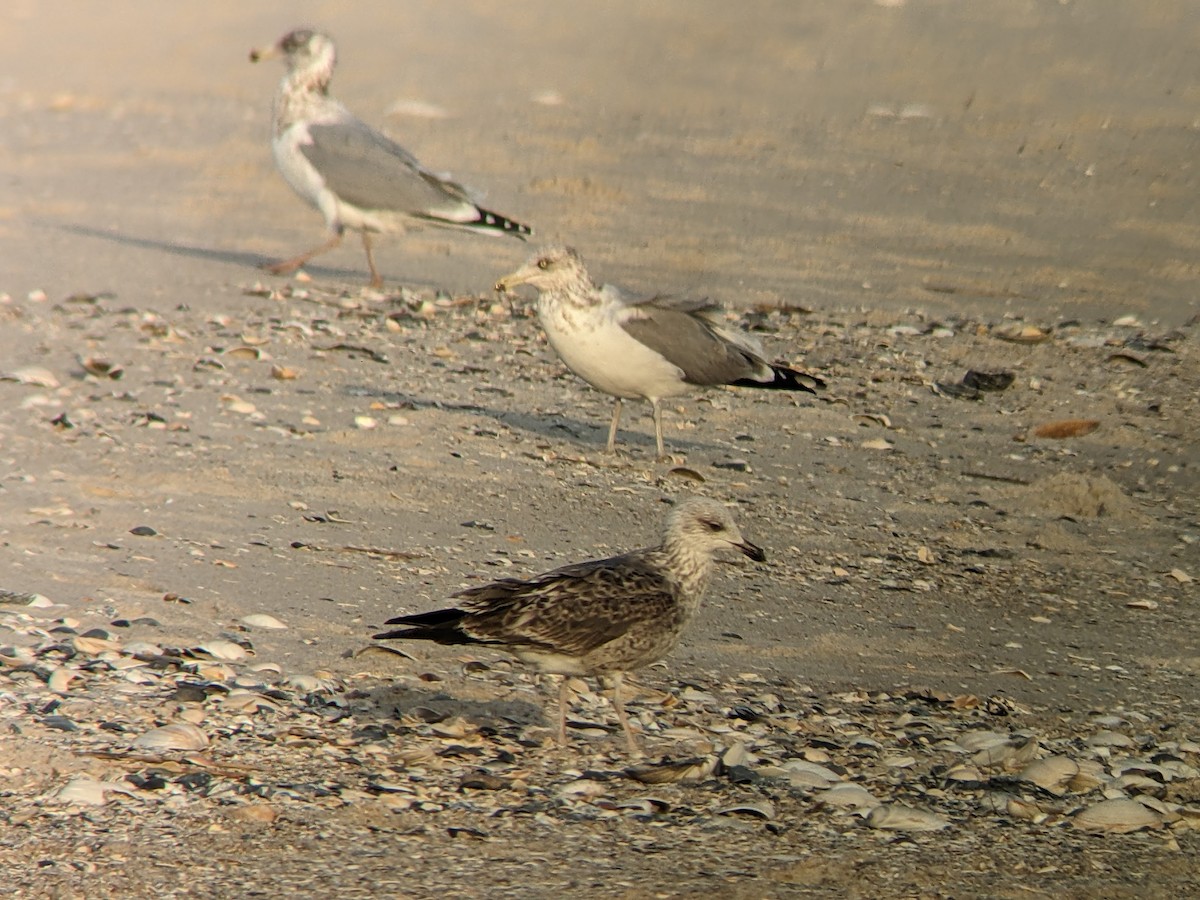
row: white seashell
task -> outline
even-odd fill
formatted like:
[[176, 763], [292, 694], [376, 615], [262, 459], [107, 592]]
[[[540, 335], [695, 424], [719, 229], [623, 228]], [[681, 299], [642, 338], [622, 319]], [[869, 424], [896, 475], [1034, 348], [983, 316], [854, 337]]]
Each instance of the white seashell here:
[[859, 784], [849, 783], [841, 783], [833, 786], [815, 795], [818, 802], [826, 806], [859, 810], [878, 806], [878, 800], [866, 789]]
[[142, 656], [161, 656], [163, 652], [161, 645], [146, 641], [135, 641], [125, 645], [122, 649], [122, 652], [131, 656], [137, 655]]
[[77, 652], [89, 655], [96, 656], [108, 651], [120, 649], [120, 643], [116, 641], [81, 636], [73, 637], [72, 644]]
[[730, 767], [738, 765], [745, 765], [750, 756], [744, 743], [738, 742], [732, 745], [721, 757], [722, 762], [726, 767]]
[[176, 723], [152, 729], [134, 740], [133, 746], [140, 749], [153, 750], [178, 750], [187, 751], [205, 749], [209, 744], [208, 736], [199, 728], [191, 723]]
[[717, 815], [747, 815], [767, 820], [775, 819], [776, 811], [774, 805], [767, 800], [737, 804], [717, 810]]
[[887, 804], [871, 810], [866, 819], [868, 825], [873, 828], [884, 830], [918, 832], [935, 831], [947, 828], [951, 824], [948, 820], [934, 813], [900, 804]]
[[286, 684], [295, 690], [305, 693], [310, 693], [318, 691], [331, 689], [332, 685], [327, 679], [323, 679], [313, 675], [296, 675], [288, 678]]
[[1135, 800], [1124, 798], [1106, 800], [1081, 810], [1073, 817], [1072, 824], [1078, 828], [1091, 831], [1102, 831], [1121, 834], [1149, 828], [1159, 828], [1163, 823], [1163, 816]]
[[0, 373], [0, 380], [8, 381], [48, 388], [59, 388], [60, 383], [53, 373], [44, 368], [33, 366], [26, 366], [7, 373]]
[[1080, 773], [1080, 765], [1066, 756], [1052, 756], [1034, 761], [1022, 769], [1017, 776], [1018, 780], [1034, 784], [1059, 797], [1067, 792], [1069, 783]]
[[273, 616], [259, 613], [246, 616], [241, 619], [242, 623], [252, 627], [269, 630], [285, 630], [288, 626]]
[[800, 787], [824, 788], [840, 783], [843, 779], [835, 772], [821, 765], [806, 760], [790, 759], [776, 767], [792, 786]]
[[214, 639], [198, 646], [198, 650], [216, 659], [227, 661], [235, 661], [243, 659], [248, 655], [248, 651], [240, 645], [231, 641], [218, 639]]
[[1112, 747], [1127, 748], [1134, 746], [1134, 741], [1126, 735], [1116, 732], [1107, 730], [1103, 730], [1093, 735], [1087, 739], [1085, 743], [1091, 747]]
[[235, 690], [222, 699], [221, 706], [245, 713], [253, 713], [263, 710], [274, 711], [278, 710], [278, 706], [265, 697], [250, 691], [242, 690]]
[[107, 801], [106, 794], [109, 788], [105, 783], [86, 777], [79, 777], [70, 781], [59, 790], [55, 797], [60, 801], [68, 804], [97, 806], [104, 805]]

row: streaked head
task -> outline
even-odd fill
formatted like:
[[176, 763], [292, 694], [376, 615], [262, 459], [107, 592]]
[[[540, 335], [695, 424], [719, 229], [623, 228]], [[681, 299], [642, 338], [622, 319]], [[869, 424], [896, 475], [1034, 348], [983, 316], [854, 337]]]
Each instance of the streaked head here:
[[708, 553], [725, 548], [736, 549], [751, 559], [761, 562], [765, 560], [765, 553], [761, 548], [744, 539], [729, 509], [717, 501], [702, 497], [694, 497], [682, 502], [674, 508], [667, 518], [664, 533], [664, 544], [682, 544], [690, 549]]
[[307, 28], [298, 28], [287, 33], [274, 45], [267, 48], [250, 50], [250, 62], [256, 62], [282, 56], [290, 71], [301, 71], [311, 69], [325, 69], [331, 71], [336, 61], [336, 49], [334, 43], [328, 36]]
[[507, 293], [517, 286], [525, 284], [531, 285], [541, 292], [551, 291], [590, 290], [593, 286], [582, 259], [578, 252], [572, 248], [564, 246], [550, 246], [540, 250], [519, 269], [501, 278], [495, 285], [495, 290]]

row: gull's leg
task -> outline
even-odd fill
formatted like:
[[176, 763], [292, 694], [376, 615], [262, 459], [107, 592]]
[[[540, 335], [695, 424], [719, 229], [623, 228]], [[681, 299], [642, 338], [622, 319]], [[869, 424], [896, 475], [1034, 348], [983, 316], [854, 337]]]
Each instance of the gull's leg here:
[[374, 261], [371, 241], [369, 233], [364, 229], [361, 233], [363, 245], [366, 255], [369, 268], [371, 275], [370, 287], [374, 289], [379, 289], [383, 287], [383, 280], [376, 268]]
[[343, 238], [343, 229], [339, 228], [326, 242], [293, 258], [264, 266], [265, 270], [276, 275], [289, 275], [298, 269], [312, 258], [333, 249], [339, 245]]
[[560, 679], [560, 685], [558, 705], [558, 716], [557, 739], [559, 746], [564, 749], [567, 747], [566, 732], [566, 720], [568, 701], [568, 680], [566, 676], [558, 676]]
[[615, 404], [613, 414], [610, 425], [610, 429], [606, 449], [606, 453], [614, 453], [615, 443], [623, 403], [622, 399], [618, 397]]
[[633, 756], [641, 756], [640, 751], [629, 723], [622, 696], [623, 674], [618, 672], [611, 676], [613, 687], [613, 701], [618, 717], [626, 738], [629, 751]]
[[657, 399], [652, 400], [657, 452], [658, 459], [662, 460], [666, 458], [662, 429], [662, 425], [660, 401]]

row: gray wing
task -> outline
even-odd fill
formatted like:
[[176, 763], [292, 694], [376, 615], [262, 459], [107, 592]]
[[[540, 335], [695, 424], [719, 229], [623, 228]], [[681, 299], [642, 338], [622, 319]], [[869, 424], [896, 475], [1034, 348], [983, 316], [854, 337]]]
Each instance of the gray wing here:
[[676, 595], [659, 571], [642, 563], [634, 554], [568, 566], [525, 581], [507, 579], [456, 594], [471, 616], [461, 624], [475, 638], [576, 656], [584, 655], [647, 624], [672, 618], [677, 609]]
[[415, 157], [398, 144], [361, 122], [349, 122], [308, 126], [311, 144], [301, 144], [299, 149], [322, 176], [328, 188], [342, 200], [362, 209], [385, 210], [414, 215], [440, 217], [455, 221], [468, 221], [478, 216], [478, 210], [460, 184], [439, 178], [422, 167]]
[[621, 325], [631, 337], [658, 353], [684, 372], [684, 381], [697, 385], [718, 385], [769, 373], [769, 368], [752, 347], [705, 318], [705, 314], [717, 309], [707, 304], [663, 306], [650, 300], [627, 306], [619, 316]]

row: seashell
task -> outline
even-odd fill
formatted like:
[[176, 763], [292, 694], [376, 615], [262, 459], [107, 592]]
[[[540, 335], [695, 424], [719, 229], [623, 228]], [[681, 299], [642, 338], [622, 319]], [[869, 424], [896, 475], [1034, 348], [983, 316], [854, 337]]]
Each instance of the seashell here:
[[8, 373], [0, 373], [0, 381], [11, 381], [23, 384], [49, 388], [56, 388], [60, 386], [60, 382], [48, 369], [32, 366], [20, 368]]
[[792, 759], [770, 769], [775, 770], [793, 786], [803, 788], [825, 788], [843, 781], [842, 777], [830, 769], [806, 760]]
[[269, 630], [283, 630], [287, 629], [287, 625], [271, 615], [258, 613], [260, 614], [252, 614], [244, 617], [239, 621], [249, 626]]
[[191, 723], [175, 723], [152, 729], [140, 736], [132, 742], [135, 748], [146, 750], [180, 750], [187, 751], [205, 749], [209, 744], [208, 737], [201, 729]]
[[1008, 342], [1027, 344], [1034, 344], [1043, 342], [1050, 338], [1050, 332], [1035, 326], [1015, 322], [997, 326], [991, 329], [992, 336]]
[[1087, 746], [1094, 747], [1107, 747], [1128, 748], [1134, 746], [1134, 741], [1126, 735], [1116, 732], [1108, 730], [1103, 730], [1089, 737], [1085, 742]]
[[235, 359], [254, 360], [258, 360], [263, 358], [267, 355], [258, 347], [242, 345], [224, 350], [221, 355]]
[[1054, 795], [1060, 796], [1067, 792], [1069, 783], [1080, 773], [1079, 764], [1070, 758], [1063, 756], [1052, 756], [1037, 760], [1023, 768], [1017, 775], [1018, 780], [1034, 784]]
[[1035, 437], [1051, 439], [1064, 439], [1086, 435], [1096, 430], [1100, 425], [1099, 420], [1081, 419], [1066, 419], [1041, 424], [1034, 428], [1032, 433]]
[[100, 806], [107, 802], [107, 793], [110, 787], [103, 782], [85, 777], [78, 777], [70, 781], [57, 792], [56, 797], [61, 802], [74, 805]]
[[1035, 804], [1015, 796], [1008, 796], [1005, 804], [1004, 811], [1015, 819], [1032, 822], [1038, 824], [1048, 819], [1048, 814]]
[[776, 811], [774, 805], [768, 800], [759, 801], [736, 804], [717, 810], [716, 815], [746, 815], [766, 820], [775, 819]]
[[331, 680], [318, 677], [314, 675], [297, 675], [288, 677], [286, 684], [295, 690], [305, 693], [312, 693], [318, 691], [325, 691], [330, 690], [335, 686]]
[[941, 830], [949, 827], [950, 821], [934, 813], [900, 804], [887, 804], [873, 808], [866, 818], [868, 826], [882, 830], [914, 832], [924, 832]]
[[1158, 813], [1135, 800], [1126, 798], [1118, 798], [1106, 800], [1080, 810], [1071, 821], [1074, 826], [1081, 829], [1091, 831], [1100, 831], [1120, 834], [1161, 827], [1164, 818]]
[[204, 679], [211, 682], [221, 682], [232, 681], [236, 676], [236, 672], [229, 666], [223, 663], [215, 663], [197, 666], [195, 670], [195, 674]]
[[85, 372], [98, 378], [107, 378], [118, 381], [124, 374], [123, 368], [118, 364], [110, 360], [93, 357], [82, 357], [77, 360]]
[[745, 765], [750, 756], [744, 743], [738, 742], [729, 747], [721, 757], [721, 761], [724, 766], [729, 767], [740, 765]]
[[81, 677], [76, 671], [60, 667], [53, 670], [47, 679], [47, 684], [51, 691], [58, 693], [66, 693], [69, 689], [71, 683]]
[[665, 784], [683, 782], [696, 782], [705, 780], [715, 773], [719, 765], [719, 760], [715, 755], [634, 766], [625, 769], [625, 774], [637, 781], [646, 784]]
[[1111, 786], [1129, 794], [1161, 796], [1165, 794], [1166, 788], [1165, 783], [1135, 772], [1129, 772], [1118, 777], [1112, 781]]
[[825, 806], [858, 810], [877, 807], [880, 803], [867, 789], [858, 784], [852, 783], [840, 783], [818, 793], [815, 798], [819, 803]]
[[220, 701], [222, 707], [251, 714], [261, 711], [277, 711], [279, 707], [268, 699], [254, 692], [245, 690], [233, 690]]
[[972, 764], [960, 764], [952, 767], [946, 772], [944, 777], [947, 781], [967, 783], [980, 783], [985, 779], [979, 768]]
[[213, 658], [226, 661], [236, 661], [244, 658], [250, 653], [244, 647], [232, 641], [215, 639], [199, 645], [196, 650]]
[[120, 642], [94, 637], [78, 636], [72, 639], [72, 645], [77, 652], [93, 656], [97, 656], [108, 651], [120, 649]]

